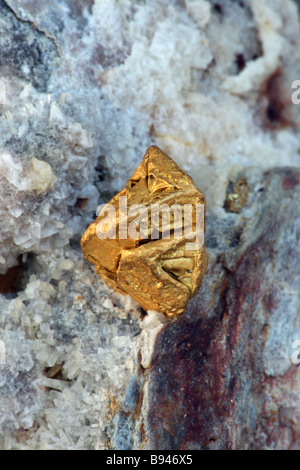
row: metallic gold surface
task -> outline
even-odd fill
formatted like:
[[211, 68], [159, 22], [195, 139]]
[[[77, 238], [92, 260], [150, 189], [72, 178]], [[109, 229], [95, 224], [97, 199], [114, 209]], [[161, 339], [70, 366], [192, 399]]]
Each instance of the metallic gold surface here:
[[247, 178], [243, 178], [237, 182], [234, 188], [233, 192], [229, 193], [227, 196], [226, 200], [226, 204], [230, 211], [237, 213], [240, 213], [243, 208], [246, 204], [248, 200], [251, 189], [246, 179]]
[[[146, 152], [141, 163], [126, 184], [124, 189], [109, 202], [116, 210], [116, 239], [99, 239], [97, 235], [97, 225], [108, 216], [104, 207], [99, 215], [82, 236], [81, 243], [82, 250], [87, 260], [95, 264], [97, 273], [106, 282], [108, 286], [124, 294], [129, 294], [146, 310], [155, 310], [172, 317], [181, 314], [184, 310], [189, 300], [198, 290], [202, 282], [207, 265], [207, 256], [204, 245], [199, 249], [187, 250], [187, 240], [184, 235], [180, 238], [176, 238], [177, 223], [174, 215], [170, 221], [170, 235], [169, 239], [162, 238], [162, 234], [166, 228], [160, 219], [158, 239], [150, 239], [152, 226], [148, 224], [148, 238], [139, 234], [133, 239], [129, 238], [118, 239], [122, 230], [119, 205], [121, 196], [126, 196], [128, 209], [134, 204], [142, 204], [150, 210], [153, 204], [183, 205], [188, 204], [203, 204], [205, 209], [205, 196], [195, 185], [192, 179], [178, 167], [176, 163], [157, 147], [151, 146]], [[135, 217], [129, 215], [127, 222], [127, 228]], [[192, 226], [196, 225], [196, 216], [193, 211]], [[106, 229], [111, 230], [108, 223]]]

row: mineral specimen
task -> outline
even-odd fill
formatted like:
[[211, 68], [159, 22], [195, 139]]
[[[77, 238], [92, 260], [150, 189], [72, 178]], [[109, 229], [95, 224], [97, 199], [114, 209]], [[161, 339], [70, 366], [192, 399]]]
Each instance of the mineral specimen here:
[[[0, 272], [2, 284], [0, 303], [0, 449], [70, 450], [261, 449], [300, 449], [300, 366], [292, 362], [295, 342], [300, 340], [300, 211], [300, 137], [300, 105], [292, 104], [292, 81], [300, 79], [300, 29], [296, 3], [291, 0], [245, 0], [241, 1], [169, 0], [0, 0]], [[96, 205], [119, 193], [142, 159], [138, 149], [147, 149], [152, 143], [165, 150], [204, 192], [207, 204], [205, 246], [209, 260], [201, 288], [176, 321], [166, 322], [163, 314], [148, 312], [144, 319], [132, 298], [110, 290], [83, 256], [78, 241], [92, 220]], [[224, 207], [224, 200], [241, 178], [246, 178], [250, 189], [247, 202], [238, 213]], [[37, 161], [50, 164], [45, 178], [37, 171]]]
[[233, 192], [230, 192], [227, 196], [226, 200], [225, 205], [231, 211], [237, 213], [241, 212], [242, 208], [244, 207], [248, 200], [250, 191], [250, 187], [248, 183], [247, 182], [246, 178], [242, 178], [241, 180], [237, 182], [233, 190]]
[[[129, 294], [146, 310], [155, 310], [170, 316], [176, 316], [183, 312], [189, 299], [196, 293], [202, 282], [207, 263], [207, 256], [203, 241], [205, 200], [204, 194], [196, 187], [192, 179], [178, 167], [176, 163], [157, 147], [153, 146], [147, 150], [141, 163], [126, 184], [124, 189], [111, 200], [109, 204], [104, 206], [98, 217], [88, 228], [81, 240], [82, 249], [88, 261], [95, 263], [97, 272], [109, 286], [124, 294]], [[138, 217], [139, 231], [134, 229], [136, 212], [142, 214]], [[202, 208], [202, 227], [198, 209]], [[187, 217], [187, 208], [190, 208], [190, 222]], [[129, 209], [127, 218], [125, 202]], [[195, 243], [186, 243], [193, 238]]]

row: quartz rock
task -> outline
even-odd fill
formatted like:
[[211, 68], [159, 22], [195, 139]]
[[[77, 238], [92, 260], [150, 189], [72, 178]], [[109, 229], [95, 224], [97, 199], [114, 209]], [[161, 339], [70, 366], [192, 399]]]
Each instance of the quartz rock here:
[[[252, 202], [244, 211], [244, 217], [233, 216], [231, 227], [225, 225], [222, 231], [213, 230], [218, 220], [210, 219], [211, 234], [216, 240], [212, 240], [208, 233], [207, 242], [213, 241], [210, 251], [210, 273], [204, 278], [208, 293], [204, 287], [190, 303], [182, 319], [164, 327], [157, 338], [147, 381], [149, 410], [147, 414], [149, 433], [145, 437], [152, 449], [300, 449], [299, 425], [300, 409], [299, 397], [300, 387], [299, 360], [295, 362], [296, 348], [300, 333], [299, 298], [300, 274], [298, 266], [300, 253], [297, 238], [300, 222], [297, 206], [300, 196], [300, 170], [280, 169], [270, 171], [250, 181], [253, 189]], [[224, 248], [223, 233], [224, 228], [229, 245]]]
[[[299, 106], [291, 104], [292, 82], [300, 77], [299, 20], [296, 1], [288, 0], [201, 1], [135, 0], [48, 0], [0, 0], [0, 289], [0, 348], [0, 447], [8, 449], [200, 449], [299, 449], [299, 367], [297, 363], [297, 343], [300, 339], [299, 322]], [[150, 144], [158, 146], [189, 174], [207, 198], [206, 242], [209, 264], [202, 286], [180, 318], [171, 323], [156, 312], [143, 312], [134, 301], [108, 289], [85, 260], [79, 246], [80, 237], [95, 217], [97, 207], [121, 190]], [[250, 189], [235, 213], [224, 202], [244, 178]]]

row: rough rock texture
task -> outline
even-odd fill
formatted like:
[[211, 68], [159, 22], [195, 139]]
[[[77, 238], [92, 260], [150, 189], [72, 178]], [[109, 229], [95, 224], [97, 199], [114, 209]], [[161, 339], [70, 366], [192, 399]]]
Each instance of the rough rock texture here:
[[[213, 231], [215, 237], [210, 252], [210, 271], [207, 276], [202, 290], [190, 304], [183, 317], [167, 327], [160, 333], [155, 346], [149, 380], [149, 440], [154, 448], [185, 449], [255, 449], [259, 448], [300, 449], [300, 395], [299, 366], [292, 364], [293, 342], [299, 338], [300, 324], [300, 273], [299, 269], [300, 251], [299, 243], [300, 227], [299, 212], [297, 206], [300, 196], [300, 171], [290, 169], [270, 170], [260, 178], [250, 181], [255, 193], [252, 197], [252, 205], [244, 211], [243, 218], [234, 217], [230, 226], [224, 224], [222, 232], [214, 226], [220, 222], [211, 218], [208, 244]], [[229, 243], [229, 248], [224, 247], [224, 232]]]
[[[297, 4], [289, 0], [255, 0], [211, 2], [202, 0], [86, 0], [42, 1], [0, 0], [0, 397], [0, 448], [67, 449], [99, 449], [300, 448], [300, 375], [293, 343], [300, 338], [299, 311], [299, 182], [300, 118], [299, 107], [291, 103], [291, 82], [300, 78], [300, 40]], [[189, 173], [207, 196], [206, 244], [210, 263], [202, 287], [181, 318], [169, 323], [158, 312], [144, 312], [129, 298], [112, 292], [103, 284], [84, 258], [79, 246], [80, 237], [94, 217], [98, 205], [120, 191], [150, 144], [158, 145]], [[250, 193], [238, 201], [236, 213], [225, 203], [245, 177]]]

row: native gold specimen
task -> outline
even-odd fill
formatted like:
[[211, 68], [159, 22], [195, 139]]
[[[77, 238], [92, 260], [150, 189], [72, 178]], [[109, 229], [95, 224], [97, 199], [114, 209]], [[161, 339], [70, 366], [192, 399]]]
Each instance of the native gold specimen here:
[[[176, 218], [173, 212], [169, 219], [169, 227], [166, 227], [160, 213], [156, 234], [153, 240], [153, 227], [148, 225], [150, 211], [153, 207], [164, 204], [169, 207], [175, 204], [181, 206], [188, 204], [195, 208], [197, 204], [202, 206], [205, 214], [205, 196], [195, 185], [191, 177], [181, 170], [173, 160], [157, 147], [151, 145], [146, 152], [141, 163], [127, 182], [124, 189], [103, 207], [99, 215], [82, 236], [81, 243], [82, 250], [87, 260], [95, 264], [96, 271], [108, 286], [124, 294], [129, 294], [146, 310], [156, 310], [170, 317], [179, 315], [183, 312], [189, 300], [200, 288], [207, 265], [207, 256], [204, 245], [191, 249], [187, 249], [187, 243], [191, 238], [187, 239], [184, 234], [180, 239], [176, 235], [179, 229], [178, 219], [182, 225], [182, 219]], [[129, 210], [137, 204], [146, 209], [147, 217], [140, 220], [140, 232], [131, 232], [134, 236], [126, 237], [126, 230], [130, 231], [134, 217]], [[126, 200], [129, 215], [124, 224], [122, 209], [123, 200]], [[115, 223], [107, 222], [109, 205], [115, 213]], [[104, 225], [104, 231], [112, 236], [105, 238], [99, 238], [99, 227]], [[196, 213], [193, 209], [191, 215], [191, 228], [196, 226]], [[165, 229], [169, 229], [169, 238], [164, 237]]]

